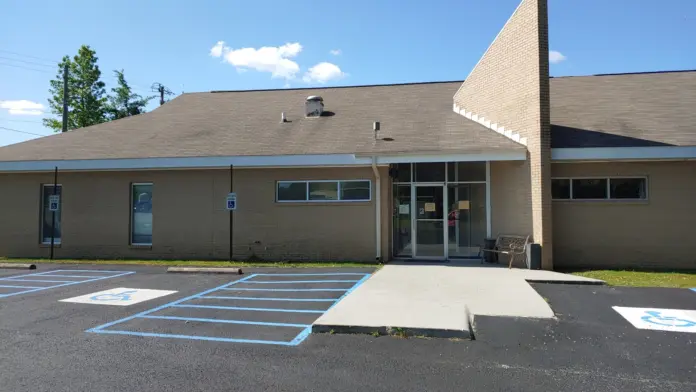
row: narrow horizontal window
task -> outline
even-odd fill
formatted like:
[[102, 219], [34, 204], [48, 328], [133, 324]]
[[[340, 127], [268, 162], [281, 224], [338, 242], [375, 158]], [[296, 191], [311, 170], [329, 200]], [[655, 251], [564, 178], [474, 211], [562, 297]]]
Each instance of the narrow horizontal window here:
[[338, 200], [338, 182], [309, 182], [308, 186], [309, 190], [309, 200], [317, 201], [326, 200]]
[[342, 181], [340, 184], [341, 193], [340, 196], [340, 200], [351, 201], [369, 201], [371, 197], [371, 181]]
[[307, 182], [278, 182], [277, 191], [277, 201], [307, 201]]
[[600, 178], [598, 179], [572, 179], [572, 199], [607, 199], [607, 178]]
[[626, 199], [643, 200], [647, 199], [647, 195], [646, 178], [610, 178], [610, 199]]
[[131, 244], [136, 245], [152, 245], [153, 223], [153, 185], [150, 183], [137, 183], [131, 185]]
[[366, 180], [327, 181], [323, 180], [319, 181], [277, 181], [276, 198], [277, 202], [310, 202], [369, 201], [371, 197], [371, 182]]
[[570, 185], [571, 179], [552, 179], [552, 199], [557, 200], [565, 200], [571, 198], [571, 189]]
[[647, 200], [648, 187], [646, 177], [627, 177], [625, 178], [613, 177], [608, 178], [556, 178], [552, 179], [552, 200]]

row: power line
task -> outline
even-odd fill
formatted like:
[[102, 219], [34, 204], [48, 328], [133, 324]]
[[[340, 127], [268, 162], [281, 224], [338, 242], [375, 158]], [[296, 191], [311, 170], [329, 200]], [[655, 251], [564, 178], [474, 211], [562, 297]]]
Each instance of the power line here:
[[[10, 119], [0, 118], [0, 121], [18, 122], [31, 123], [35, 123], [42, 124], [42, 122], [40, 121], [24, 120], [14, 119]], [[47, 112], [40, 112], [44, 114]]]
[[34, 65], [36, 65], [46, 67], [55, 67], [55, 65], [49, 65], [36, 62], [22, 60], [20, 59], [16, 59], [9, 57], [0, 56], [0, 59], [8, 60], [18, 62]]
[[49, 136], [30, 132], [18, 130], [10, 128], [0, 126], [0, 129], [10, 131], [21, 133], [38, 136]]
[[54, 72], [47, 71], [49, 70], [31, 68], [17, 65], [13, 64], [1, 63], [0, 61], [0, 66], [8, 66], [22, 69], [27, 70], [45, 73], [46, 73], [50, 74]]
[[10, 51], [0, 49], [0, 53], [1, 52], [12, 54], [18, 56], [24, 57], [31, 58], [44, 61], [49, 62], [53, 64], [57, 64], [60, 63], [54, 60], [35, 56], [23, 54], [21, 53]]

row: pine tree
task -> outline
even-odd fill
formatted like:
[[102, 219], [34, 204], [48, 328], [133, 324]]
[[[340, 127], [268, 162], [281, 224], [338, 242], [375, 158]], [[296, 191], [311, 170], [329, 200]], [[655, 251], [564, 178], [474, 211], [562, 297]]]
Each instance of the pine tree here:
[[110, 90], [115, 94], [109, 96], [106, 108], [107, 115], [110, 120], [114, 120], [143, 113], [145, 112], [145, 108], [150, 100], [155, 96], [143, 97], [138, 94], [132, 92], [131, 88], [125, 79], [123, 70], [119, 71], [115, 69], [114, 73], [118, 81], [118, 86]]
[[66, 55], [61, 61], [56, 79], [50, 81], [51, 87], [49, 91], [52, 97], [48, 99], [50, 111], [59, 118], [47, 118], [43, 120], [45, 126], [52, 128], [59, 132], [62, 128], [63, 94], [63, 70], [66, 63], [68, 67], [68, 130], [75, 129], [97, 124], [107, 121], [106, 110], [105, 84], [100, 80], [101, 72], [97, 64], [96, 52], [84, 44], [73, 59]]

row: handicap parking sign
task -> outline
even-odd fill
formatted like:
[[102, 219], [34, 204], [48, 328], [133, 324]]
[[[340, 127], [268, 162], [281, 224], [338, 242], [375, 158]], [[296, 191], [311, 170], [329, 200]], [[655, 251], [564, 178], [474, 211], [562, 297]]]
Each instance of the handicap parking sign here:
[[105, 305], [126, 306], [175, 293], [178, 291], [143, 289], [125, 288], [116, 288], [67, 299], [60, 300], [60, 302], [66, 302]]
[[54, 211], [59, 211], [60, 201], [60, 195], [50, 195], [49, 198], [49, 211], [55, 212]]
[[236, 193], [230, 193], [227, 195], [226, 202], [226, 208], [231, 211], [236, 210]]
[[645, 329], [678, 332], [687, 332], [696, 333], [696, 310], [665, 309], [621, 307], [615, 306], [612, 308], [638, 329]]

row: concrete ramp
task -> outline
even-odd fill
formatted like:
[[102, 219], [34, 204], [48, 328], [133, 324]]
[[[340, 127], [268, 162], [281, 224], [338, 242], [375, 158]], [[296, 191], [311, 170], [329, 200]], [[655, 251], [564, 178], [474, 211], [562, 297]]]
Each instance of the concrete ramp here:
[[554, 313], [544, 299], [527, 283], [526, 278], [538, 281], [572, 283], [595, 283], [599, 281], [547, 271], [511, 270], [501, 268], [469, 267], [446, 265], [387, 265], [315, 321], [312, 328], [313, 332], [368, 333], [376, 331], [386, 333], [403, 330], [415, 335], [446, 337], [471, 338], [470, 322], [475, 315], [544, 318], [554, 318]]

